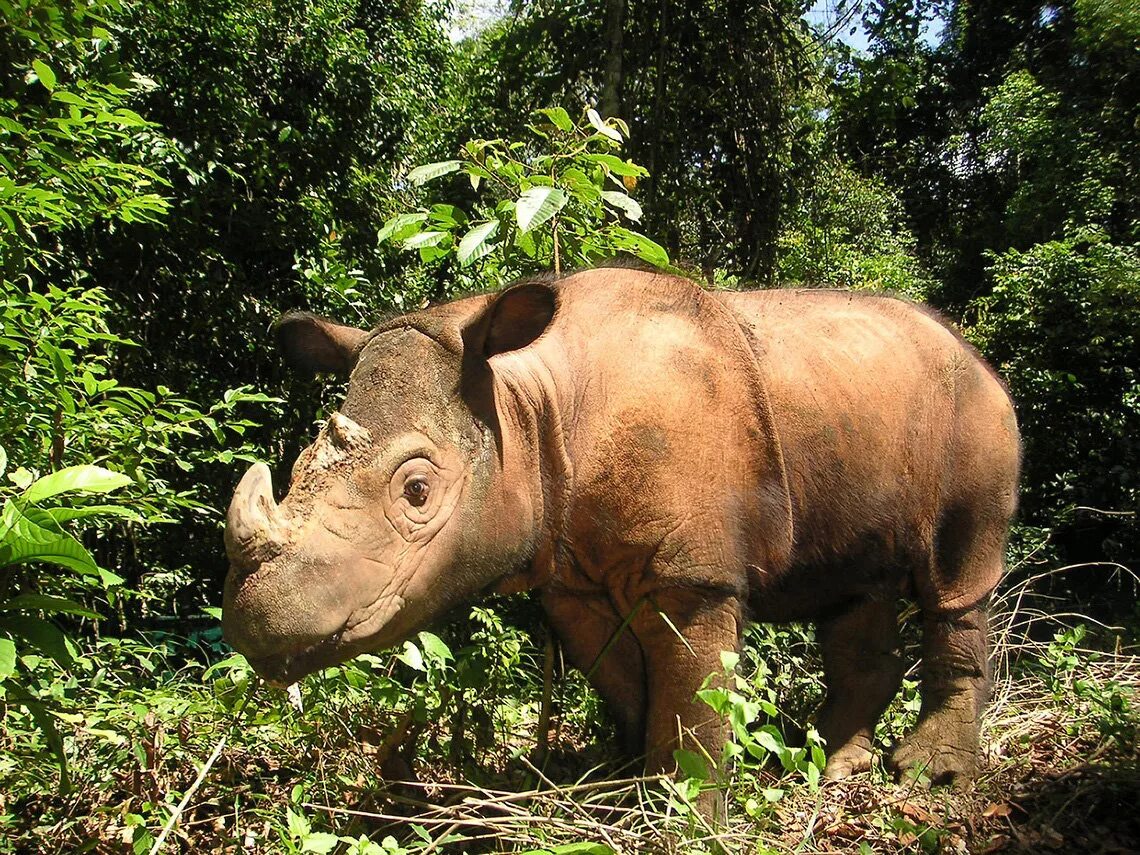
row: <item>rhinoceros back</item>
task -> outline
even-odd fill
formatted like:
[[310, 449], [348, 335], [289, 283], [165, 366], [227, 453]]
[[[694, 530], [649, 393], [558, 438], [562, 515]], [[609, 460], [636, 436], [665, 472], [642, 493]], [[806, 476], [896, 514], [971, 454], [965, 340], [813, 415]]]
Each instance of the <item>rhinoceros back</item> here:
[[[797, 584], [784, 580], [777, 590], [814, 591], [811, 602], [776, 603], [775, 611], [814, 612], [823, 600], [883, 590], [898, 572], [898, 584], [916, 594], [925, 607], [948, 611], [973, 605], [992, 591], [1002, 573], [1006, 530], [1015, 505], [1020, 450], [1013, 407], [1000, 381], [966, 342], [923, 309], [897, 298], [818, 290], [774, 290], [716, 295], [737, 317], [757, 356], [785, 463], [793, 508], [794, 546], [789, 574]], [[761, 601], [760, 611], [773, 607]]]

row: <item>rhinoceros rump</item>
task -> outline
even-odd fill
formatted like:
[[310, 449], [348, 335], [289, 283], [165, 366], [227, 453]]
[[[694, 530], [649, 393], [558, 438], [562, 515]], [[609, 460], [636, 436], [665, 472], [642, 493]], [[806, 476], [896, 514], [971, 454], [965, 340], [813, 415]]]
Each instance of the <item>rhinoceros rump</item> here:
[[[968, 778], [975, 770], [980, 712], [988, 692], [986, 601], [999, 579], [1018, 478], [1019, 439], [1012, 405], [1000, 382], [967, 345], [925, 311], [897, 299], [822, 291], [708, 292], [681, 278], [624, 269], [594, 269], [551, 282], [534, 282], [410, 314], [365, 333], [306, 314], [285, 316], [276, 330], [288, 358], [309, 370], [352, 373], [344, 405], [297, 462], [287, 498], [275, 504], [267, 467], [254, 465], [235, 491], [225, 539], [231, 563], [222, 618], [227, 639], [269, 679], [287, 684], [319, 668], [398, 642], [480, 591], [535, 589], [572, 662], [584, 670], [614, 711], [625, 744], [655, 771], [669, 768], [678, 741], [698, 740], [716, 757], [727, 732], [693, 696], [724, 650], [737, 649], [744, 621], [817, 620], [828, 693], [817, 724], [828, 745], [827, 773], [835, 778], [869, 768], [873, 727], [900, 684], [896, 605], [899, 595], [915, 598], [924, 618], [922, 709], [918, 726], [892, 753], [895, 769], [921, 765], [936, 782]], [[631, 613], [628, 626], [599, 661], [597, 657]]]

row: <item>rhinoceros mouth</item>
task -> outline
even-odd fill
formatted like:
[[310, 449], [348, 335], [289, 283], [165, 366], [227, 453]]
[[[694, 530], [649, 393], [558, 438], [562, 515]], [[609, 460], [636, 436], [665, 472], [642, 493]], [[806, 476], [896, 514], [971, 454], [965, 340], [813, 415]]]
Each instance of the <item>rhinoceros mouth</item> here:
[[271, 686], [278, 688], [286, 688], [311, 673], [339, 663], [342, 659], [339, 642], [342, 633], [338, 632], [322, 640], [288, 652], [278, 653], [263, 657], [247, 658], [254, 670]]

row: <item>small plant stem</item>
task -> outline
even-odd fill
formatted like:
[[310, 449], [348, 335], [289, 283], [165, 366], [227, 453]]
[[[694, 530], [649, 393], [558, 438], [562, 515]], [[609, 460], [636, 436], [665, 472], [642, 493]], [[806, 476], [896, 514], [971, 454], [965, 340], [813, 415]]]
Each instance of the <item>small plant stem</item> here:
[[559, 218], [555, 216], [552, 227], [553, 256], [555, 277], [560, 276], [561, 272], [560, 253], [558, 234]]
[[421, 855], [426, 855], [437, 850], [460, 826], [460, 822], [453, 822], [450, 826], [443, 831], [428, 847], [421, 851]]
[[543, 684], [540, 711], [536, 731], [536, 744], [533, 756], [533, 765], [542, 766], [545, 762], [549, 750], [550, 738], [550, 726], [553, 697], [553, 679], [555, 652], [553, 630], [548, 629], [544, 648]]
[[203, 782], [209, 770], [216, 761], [225, 745], [229, 734], [224, 734], [218, 741], [209, 757], [199, 772], [197, 777], [185, 793], [150, 850], [149, 855], [158, 855], [168, 835], [189, 803], [191, 798]]

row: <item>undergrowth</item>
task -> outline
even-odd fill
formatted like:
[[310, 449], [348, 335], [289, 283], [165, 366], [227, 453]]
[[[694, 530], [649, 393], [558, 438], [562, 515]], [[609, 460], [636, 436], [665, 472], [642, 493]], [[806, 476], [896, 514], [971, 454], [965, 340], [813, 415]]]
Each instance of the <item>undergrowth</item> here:
[[[191, 638], [162, 635], [94, 642], [64, 671], [51, 660], [30, 663], [50, 688], [70, 770], [70, 787], [62, 790], [58, 764], [38, 726], [20, 706], [4, 706], [0, 726], [0, 851], [135, 852], [178, 851], [400, 853], [526, 851], [537, 853], [843, 851], [1001, 851], [1005, 849], [1127, 851], [1140, 831], [1133, 813], [1138, 789], [1136, 692], [1140, 679], [1134, 633], [1061, 611], [1046, 593], [1050, 575], [1021, 571], [993, 603], [995, 691], [985, 719], [983, 773], [967, 792], [953, 792], [889, 780], [881, 767], [843, 783], [821, 781], [822, 756], [807, 727], [808, 748], [789, 748], [823, 695], [813, 634], [806, 626], [754, 627], [749, 631], [734, 683], [705, 693], [704, 701], [730, 718], [737, 736], [727, 786], [731, 821], [712, 829], [692, 807], [704, 780], [714, 778], [707, 758], [680, 756], [688, 780], [646, 778], [618, 755], [604, 710], [578, 674], [557, 669], [548, 751], [535, 751], [543, 684], [543, 649], [533, 636], [502, 620], [510, 602], [474, 608], [466, 618], [384, 655], [366, 656], [308, 679], [288, 695], [260, 685], [242, 658], [228, 654], [211, 619]], [[914, 723], [919, 703], [915, 670], [880, 724], [878, 740], [882, 749]]]

